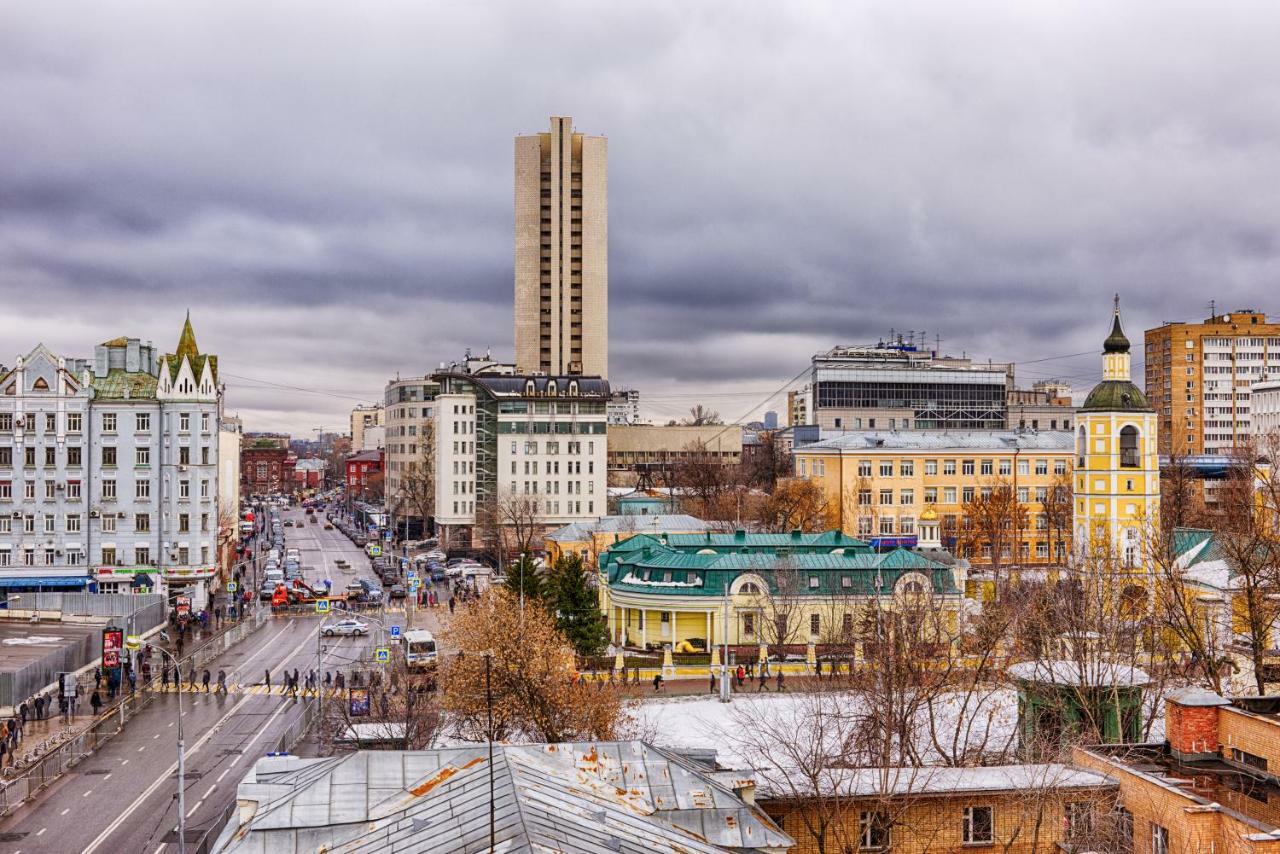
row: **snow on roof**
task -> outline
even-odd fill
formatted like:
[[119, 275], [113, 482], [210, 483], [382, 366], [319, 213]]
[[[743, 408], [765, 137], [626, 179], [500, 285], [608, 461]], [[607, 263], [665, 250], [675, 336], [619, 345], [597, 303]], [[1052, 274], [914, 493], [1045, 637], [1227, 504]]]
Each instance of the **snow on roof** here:
[[967, 767], [931, 766], [850, 769], [836, 782], [840, 793], [848, 797], [865, 797], [893, 795], [962, 793], [1094, 788], [1117, 785], [1104, 775], [1058, 763]]
[[1188, 686], [1173, 691], [1167, 695], [1167, 699], [1181, 706], [1219, 706], [1230, 705], [1230, 701], [1216, 693], [1196, 686]]
[[1027, 682], [1075, 687], [1099, 687], [1103, 686], [1140, 687], [1149, 684], [1151, 680], [1148, 674], [1139, 668], [1112, 662], [1088, 662], [1082, 670], [1077, 662], [1062, 660], [1044, 660], [1017, 663], [1008, 668], [1008, 674], [1014, 678]]

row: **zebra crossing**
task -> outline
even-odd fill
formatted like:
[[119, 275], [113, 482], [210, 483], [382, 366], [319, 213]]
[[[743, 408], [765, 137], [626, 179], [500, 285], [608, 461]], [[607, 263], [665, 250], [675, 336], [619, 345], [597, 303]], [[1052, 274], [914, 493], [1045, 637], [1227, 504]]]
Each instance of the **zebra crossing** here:
[[[203, 695], [228, 694], [262, 696], [296, 696], [300, 698], [311, 698], [315, 696], [315, 690], [300, 688], [295, 692], [280, 684], [267, 685], [260, 683], [228, 683], [225, 693], [216, 684], [211, 682], [207, 692], [201, 683], [190, 684], [185, 682], [176, 688], [170, 683], [156, 689], [157, 693], [178, 693]], [[335, 699], [344, 697], [346, 688], [338, 689], [329, 686], [322, 689], [323, 697]]]

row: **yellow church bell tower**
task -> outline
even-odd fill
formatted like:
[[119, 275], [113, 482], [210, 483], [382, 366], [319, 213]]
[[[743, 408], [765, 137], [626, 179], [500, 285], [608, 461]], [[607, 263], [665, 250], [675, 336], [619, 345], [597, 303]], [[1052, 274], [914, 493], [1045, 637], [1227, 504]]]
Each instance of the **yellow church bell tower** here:
[[1156, 437], [1156, 414], [1141, 391], [1131, 380], [1130, 343], [1122, 330], [1119, 300], [1116, 296], [1112, 329], [1103, 346], [1103, 380], [1091, 391], [1077, 416], [1074, 523], [1077, 549], [1110, 549], [1116, 560], [1136, 568], [1141, 561], [1144, 530], [1158, 522], [1159, 502], [1159, 465]]

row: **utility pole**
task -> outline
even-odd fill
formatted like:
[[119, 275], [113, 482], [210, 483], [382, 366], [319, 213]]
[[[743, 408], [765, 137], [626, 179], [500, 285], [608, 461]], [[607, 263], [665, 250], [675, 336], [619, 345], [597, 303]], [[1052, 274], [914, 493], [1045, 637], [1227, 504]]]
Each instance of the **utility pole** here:
[[485, 653], [485, 685], [488, 722], [487, 734], [488, 739], [489, 791], [489, 824], [490, 850], [491, 854], [496, 850], [496, 816], [495, 793], [494, 751], [493, 742], [493, 712], [491, 682], [491, 665], [492, 653]]

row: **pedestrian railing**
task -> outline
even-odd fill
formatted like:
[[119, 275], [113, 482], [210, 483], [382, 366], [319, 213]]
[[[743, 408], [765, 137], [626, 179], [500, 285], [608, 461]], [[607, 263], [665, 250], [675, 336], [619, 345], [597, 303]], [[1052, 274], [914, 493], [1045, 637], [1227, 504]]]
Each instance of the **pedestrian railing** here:
[[[158, 674], [138, 691], [128, 692], [81, 730], [75, 732], [69, 727], [42, 742], [50, 744], [48, 752], [33, 758], [11, 778], [0, 781], [0, 817], [8, 815], [122, 731], [125, 724], [153, 702], [160, 679]], [[268, 620], [264, 609], [258, 609], [237, 623], [214, 635], [181, 660], [182, 670], [188, 673], [211, 661], [260, 628]]]

